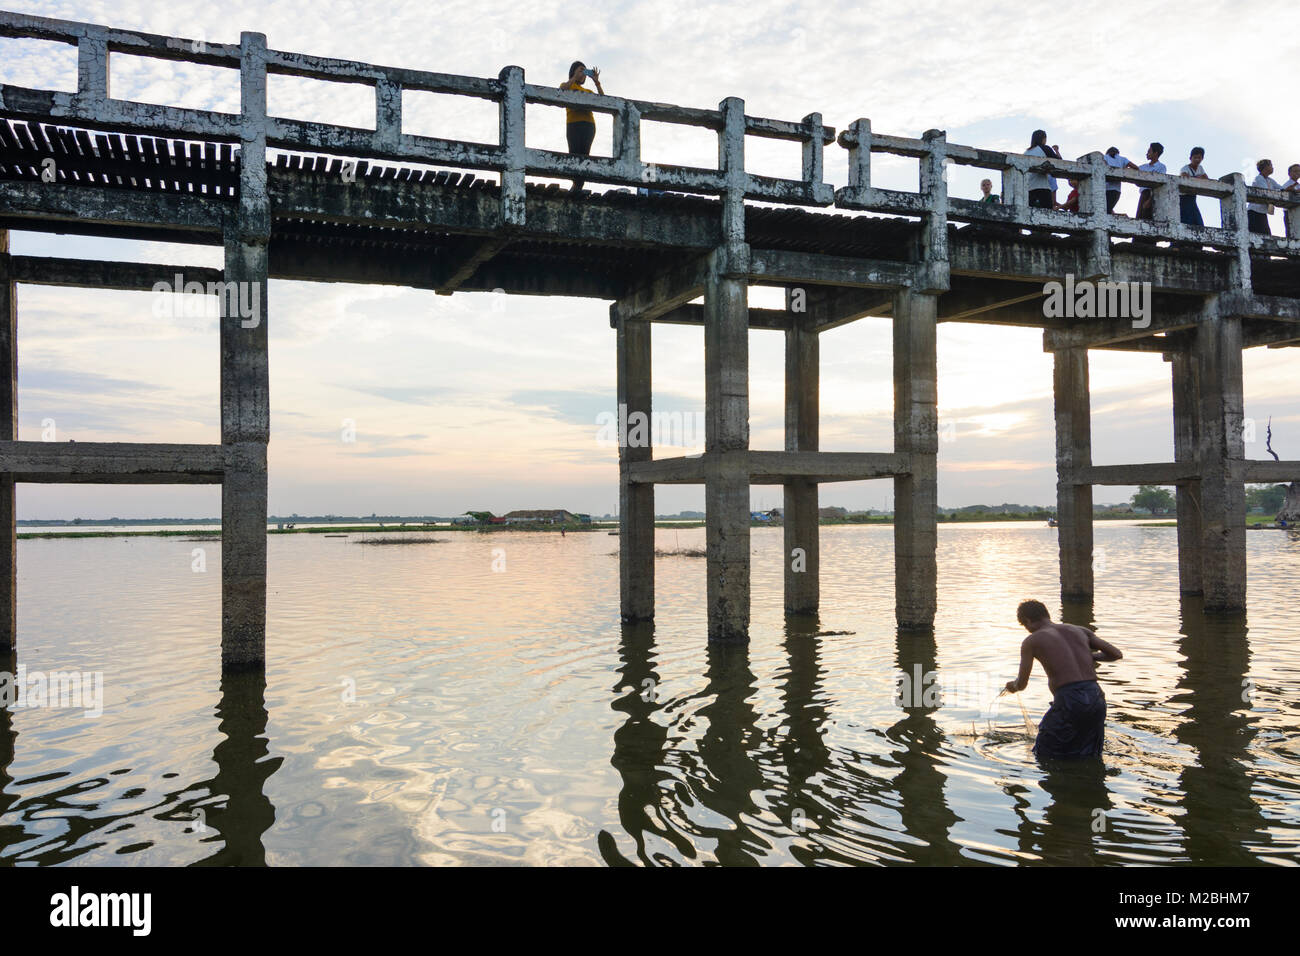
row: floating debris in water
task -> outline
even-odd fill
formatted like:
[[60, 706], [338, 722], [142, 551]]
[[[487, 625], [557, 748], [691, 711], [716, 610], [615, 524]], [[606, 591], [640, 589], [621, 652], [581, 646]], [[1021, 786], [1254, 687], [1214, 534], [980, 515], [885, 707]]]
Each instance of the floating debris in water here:
[[399, 537], [371, 538], [360, 539], [354, 543], [366, 545], [399, 545], [418, 544], [443, 543], [448, 539], [422, 538], [403, 536]]

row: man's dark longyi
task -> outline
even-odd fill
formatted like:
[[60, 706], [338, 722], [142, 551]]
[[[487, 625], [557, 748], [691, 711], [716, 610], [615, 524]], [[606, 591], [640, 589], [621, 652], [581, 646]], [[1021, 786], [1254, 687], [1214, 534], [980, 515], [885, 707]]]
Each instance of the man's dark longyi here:
[[1040, 759], [1064, 759], [1100, 756], [1102, 752], [1105, 719], [1107, 710], [1104, 692], [1096, 680], [1075, 682], [1061, 686], [1055, 691], [1052, 702], [1041, 721], [1034, 747], [1034, 755]]

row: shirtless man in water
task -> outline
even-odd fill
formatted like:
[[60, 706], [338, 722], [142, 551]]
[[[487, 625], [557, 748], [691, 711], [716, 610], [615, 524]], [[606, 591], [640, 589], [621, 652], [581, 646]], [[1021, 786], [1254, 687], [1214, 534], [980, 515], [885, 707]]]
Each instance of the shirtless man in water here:
[[1101, 755], [1106, 709], [1105, 697], [1096, 679], [1096, 662], [1121, 660], [1123, 653], [1087, 628], [1051, 621], [1045, 606], [1039, 600], [1021, 602], [1017, 610], [1017, 619], [1031, 633], [1022, 643], [1019, 676], [1006, 684], [1006, 691], [1014, 693], [1026, 689], [1035, 658], [1043, 666], [1054, 700], [1042, 719], [1034, 746], [1035, 757], [1041, 758], [1095, 757]]

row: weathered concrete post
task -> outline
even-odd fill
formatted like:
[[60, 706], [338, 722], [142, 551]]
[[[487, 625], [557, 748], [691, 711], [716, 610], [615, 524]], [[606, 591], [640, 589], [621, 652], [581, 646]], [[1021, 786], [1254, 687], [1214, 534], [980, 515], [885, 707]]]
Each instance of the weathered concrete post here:
[[517, 66], [508, 66], [500, 71], [499, 78], [502, 84], [502, 97], [499, 109], [499, 141], [505, 153], [506, 168], [501, 175], [501, 214], [503, 226], [522, 226], [526, 219], [525, 168], [525, 122], [524, 69]]
[[1002, 203], [1012, 205], [1023, 210], [1028, 204], [1028, 193], [1026, 176], [1024, 170], [1014, 166], [1008, 166], [1002, 170], [1001, 178], [1002, 196]]
[[896, 618], [900, 629], [922, 629], [932, 627], [937, 603], [937, 453], [938, 447], [936, 338], [938, 297], [903, 289], [895, 293], [893, 309], [893, 351], [895, 452], [908, 454], [910, 474], [894, 477], [894, 510]]
[[710, 641], [747, 641], [750, 601], [750, 526], [747, 278], [738, 275], [722, 249], [709, 256], [705, 290], [706, 440], [706, 522], [708, 627]]
[[652, 459], [651, 431], [652, 393], [651, 354], [652, 322], [619, 319], [617, 326], [617, 393], [619, 428], [620, 493], [619, 502], [620, 540], [620, 605], [622, 621], [629, 622], [652, 620], [654, 614], [655, 533], [654, 510], [654, 484], [630, 482], [630, 465]]
[[1080, 158], [1080, 162], [1087, 162], [1092, 170], [1081, 190], [1081, 212], [1086, 215], [1090, 230], [1090, 248], [1083, 278], [1098, 279], [1109, 275], [1112, 267], [1111, 263], [1109, 231], [1111, 216], [1107, 209], [1106, 172], [1108, 168], [1102, 153], [1094, 151]]
[[722, 243], [707, 259], [704, 294], [706, 435], [705, 468], [708, 631], [711, 642], [747, 641], [750, 604], [750, 565], [748, 331], [748, 302], [749, 248], [745, 243], [745, 193], [747, 178], [744, 162], [744, 101], [733, 97], [722, 101], [723, 128], [719, 136], [719, 167], [728, 185], [722, 202]]
[[[0, 229], [0, 439], [8, 441], [17, 440], [17, 334], [16, 285], [10, 278], [9, 230]], [[16, 525], [16, 506], [15, 483], [11, 475], [1, 475], [0, 480], [0, 603], [0, 670], [5, 669], [4, 661], [16, 652], [17, 644], [16, 618], [17, 588]]]
[[1233, 461], [1244, 459], [1243, 423], [1242, 320], [1221, 313], [1217, 296], [1207, 300], [1204, 316], [1195, 333], [1195, 356], [1199, 380], [1200, 433], [1198, 443], [1199, 472], [1201, 477], [1202, 539], [1204, 610], [1209, 611], [1236, 612], [1246, 609], [1246, 540], [1244, 483], [1234, 475]]
[[1248, 290], [1251, 286], [1250, 240], [1245, 180], [1241, 173], [1231, 173], [1219, 178], [1232, 187], [1232, 193], [1221, 198], [1220, 203], [1222, 229], [1236, 233], [1234, 253], [1229, 265], [1229, 287], [1235, 290]]
[[733, 248], [745, 244], [745, 213], [744, 200], [747, 183], [747, 175], [745, 167], [745, 117], [743, 99], [729, 96], [720, 103], [719, 108], [723, 118], [723, 127], [719, 134], [719, 169], [726, 183], [726, 189], [722, 196], [723, 212], [721, 227], [724, 246]]
[[222, 489], [222, 671], [265, 667], [267, 476], [267, 444], [269, 440], [269, 376], [267, 322], [268, 249], [270, 216], [266, 187], [266, 102], [265, 35], [242, 33], [241, 88], [242, 111], [240, 196], [235, 216], [225, 225], [225, 293], [221, 298], [221, 374], [222, 442], [226, 450], [226, 469]]
[[919, 173], [920, 193], [926, 209], [922, 219], [921, 244], [921, 268], [918, 272], [917, 291], [935, 293], [947, 291], [950, 287], [950, 267], [948, 259], [948, 197], [946, 183], [947, 144], [945, 131], [931, 129], [925, 132], [922, 137], [928, 147], [928, 153], [920, 159]]
[[[1200, 413], [1197, 363], [1190, 351], [1180, 351], [1170, 355], [1172, 374], [1174, 441], [1175, 460], [1180, 463], [1197, 461], [1200, 436]], [[1203, 561], [1201, 488], [1199, 480], [1177, 485], [1176, 490], [1177, 531], [1180, 592], [1184, 594], [1201, 594]]]
[[[783, 500], [784, 520], [784, 592], [786, 613], [812, 613], [819, 608], [819, 538], [818, 485], [813, 481], [804, 480], [785, 483]], [[817, 451], [819, 439], [819, 334], [801, 319], [807, 317], [791, 311], [791, 293], [787, 289], [787, 309], [793, 324], [786, 332], [785, 445], [786, 451]]]
[[1063, 601], [1090, 599], [1094, 592], [1093, 551], [1093, 493], [1091, 485], [1077, 483], [1080, 470], [1091, 466], [1091, 440], [1088, 357], [1086, 348], [1066, 348], [1054, 352], [1054, 404], [1058, 479], [1057, 488], [1057, 510], [1061, 595]]

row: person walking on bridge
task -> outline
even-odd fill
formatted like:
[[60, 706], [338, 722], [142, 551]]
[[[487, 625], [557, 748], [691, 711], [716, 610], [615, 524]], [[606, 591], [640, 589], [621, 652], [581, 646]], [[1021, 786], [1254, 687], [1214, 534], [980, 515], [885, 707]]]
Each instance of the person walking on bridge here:
[[[1194, 194], [1180, 193], [1180, 218], [1182, 223], [1198, 226], [1203, 226], [1204, 222], [1198, 207], [1197, 198]], [[1198, 146], [1192, 148], [1189, 157], [1189, 161], [1180, 171], [1180, 175], [1200, 179], [1209, 179], [1208, 174], [1203, 170], [1204, 149]]]
[[[1103, 158], [1106, 164], [1110, 167], [1120, 169], [1136, 169], [1140, 168], [1125, 156], [1121, 155], [1117, 147], [1111, 146], [1106, 151]], [[1122, 191], [1122, 182], [1118, 180], [1113, 181], [1108, 179], [1106, 185], [1107, 213], [1112, 212], [1121, 197]]]
[[[1026, 185], [1028, 193], [1028, 206], [1036, 208], [1052, 209], [1055, 205], [1056, 179], [1046, 172], [1029, 172], [1026, 177]], [[1042, 129], [1033, 131], [1030, 147], [1026, 150], [1025, 155], [1042, 157], [1046, 159], [1062, 159], [1058, 148], [1047, 145], [1047, 133]]]
[[[1249, 232], [1267, 235], [1271, 235], [1271, 230], [1267, 216], [1272, 212], [1272, 206], [1266, 203], [1249, 203], [1247, 213]], [[1272, 178], [1274, 167], [1270, 159], [1260, 159], [1256, 165], [1258, 174], [1252, 184], [1253, 187], [1278, 190], [1282, 187]]]
[[[589, 157], [596, 131], [594, 116], [591, 110], [572, 107], [566, 107], [566, 131], [569, 154]], [[599, 68], [588, 69], [582, 61], [576, 61], [571, 64], [568, 81], [560, 85], [561, 90], [592, 92], [585, 87], [585, 80], [589, 77], [594, 81], [597, 94], [604, 95]], [[576, 192], [582, 190], [585, 180], [581, 178], [574, 178], [572, 190]]]
[[[1294, 192], [1300, 192], [1300, 164], [1292, 164], [1288, 169], [1288, 180], [1282, 187], [1283, 191]], [[1284, 214], [1284, 224], [1287, 236], [1291, 237], [1291, 221], [1293, 216], [1300, 213], [1290, 208]]]
[[[1158, 142], [1151, 142], [1146, 157], [1148, 161], [1137, 168], [1141, 171], [1163, 174], [1167, 174], [1167, 168], [1160, 160], [1164, 147]], [[1152, 190], [1148, 187], [1141, 190], [1137, 209], [1135, 215], [1136, 219], [1154, 220], [1154, 201]]]
[[1006, 683], [1005, 692], [1017, 693], [1027, 687], [1034, 661], [1038, 660], [1047, 676], [1054, 699], [1040, 723], [1033, 750], [1038, 759], [1098, 757], [1102, 752], [1107, 700], [1096, 678], [1096, 663], [1121, 660], [1122, 652], [1087, 628], [1051, 621], [1045, 606], [1039, 600], [1021, 602], [1017, 610], [1017, 619], [1030, 634], [1021, 644], [1021, 660], [1017, 678]]

